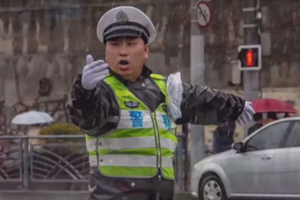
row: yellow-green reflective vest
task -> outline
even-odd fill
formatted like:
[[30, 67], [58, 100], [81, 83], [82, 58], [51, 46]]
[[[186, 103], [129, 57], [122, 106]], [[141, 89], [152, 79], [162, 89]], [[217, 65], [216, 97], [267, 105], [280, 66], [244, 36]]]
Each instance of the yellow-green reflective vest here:
[[98, 166], [101, 173], [106, 176], [115, 177], [122, 177], [145, 178], [153, 177], [157, 174], [159, 167], [162, 171], [162, 175], [167, 179], [174, 179], [173, 155], [177, 145], [177, 138], [175, 134], [176, 129], [176, 125], [167, 114], [165, 109], [169, 100], [167, 92], [166, 82], [164, 76], [153, 74], [150, 77], [157, 85], [166, 98], [166, 102], [163, 103], [153, 112], [121, 83], [118, 79], [113, 76], [107, 76], [104, 80], [113, 90], [120, 109], [120, 118], [116, 129], [102, 136], [95, 138], [86, 135], [86, 143], [89, 156], [90, 166]]

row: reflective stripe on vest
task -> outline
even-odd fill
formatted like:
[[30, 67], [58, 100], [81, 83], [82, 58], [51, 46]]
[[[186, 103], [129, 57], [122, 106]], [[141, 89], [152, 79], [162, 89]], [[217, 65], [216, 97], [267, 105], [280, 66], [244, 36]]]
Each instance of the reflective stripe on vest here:
[[[157, 157], [155, 156], [149, 156], [129, 155], [102, 155], [104, 156], [99, 156], [99, 159], [97, 159], [97, 156], [90, 156], [89, 161], [90, 161], [90, 165], [94, 167], [98, 166], [98, 164], [102, 166], [119, 166], [140, 167], [152, 167], [156, 168], [156, 161]], [[162, 167], [171, 168], [173, 167], [173, 161], [171, 157], [162, 157]]]
[[[126, 137], [128, 138], [99, 138], [98, 141], [98, 148], [105, 149], [119, 150], [124, 149], [129, 149], [148, 148], [155, 147], [155, 137], [136, 137], [130, 138]], [[166, 148], [172, 150], [170, 151], [175, 151], [177, 144], [175, 141], [165, 138], [160, 138], [160, 142], [161, 148]], [[87, 148], [88, 152], [95, 150], [97, 147], [97, 139], [87, 140]]]
[[177, 145], [177, 139], [175, 135], [176, 124], [169, 118], [166, 112], [166, 106], [168, 102], [166, 83], [163, 77], [159, 75], [151, 75], [152, 79], [166, 96], [166, 102], [161, 104], [154, 113], [153, 113], [120, 82], [115, 77], [111, 76], [106, 77], [104, 81], [110, 86], [114, 93], [120, 109], [120, 114], [117, 129], [98, 138], [92, 138], [86, 134], [86, 143], [90, 158], [90, 166], [99, 166], [99, 170], [103, 175], [117, 177], [152, 177], [156, 175], [158, 168], [161, 168], [164, 177], [170, 179], [174, 179], [174, 173], [172, 157]]

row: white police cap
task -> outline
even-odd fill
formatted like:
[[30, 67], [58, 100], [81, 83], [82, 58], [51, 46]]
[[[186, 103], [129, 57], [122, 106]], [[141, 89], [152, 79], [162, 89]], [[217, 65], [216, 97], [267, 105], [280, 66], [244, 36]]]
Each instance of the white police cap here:
[[101, 18], [98, 23], [97, 30], [97, 36], [99, 40], [103, 43], [109, 39], [119, 37], [127, 36], [140, 37], [145, 40], [147, 44], [151, 43], [155, 40], [156, 36], [156, 30], [152, 22], [146, 14], [140, 10], [134, 7], [128, 6], [120, 6], [112, 9], [106, 12]]

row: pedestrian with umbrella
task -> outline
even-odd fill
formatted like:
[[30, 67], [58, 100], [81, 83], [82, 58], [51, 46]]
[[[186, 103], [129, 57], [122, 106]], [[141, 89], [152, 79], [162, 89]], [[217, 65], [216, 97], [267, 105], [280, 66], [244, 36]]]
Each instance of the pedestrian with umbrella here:
[[[284, 117], [287, 117], [291, 115], [289, 114], [293, 114], [297, 113], [297, 111], [289, 102], [276, 99], [266, 98], [262, 98], [264, 99], [259, 99], [251, 101], [254, 109], [256, 113], [255, 114], [253, 118], [255, 122], [253, 126], [248, 129], [248, 135], [249, 135], [261, 127], [276, 120], [278, 120], [278, 116], [276, 116], [280, 113], [284, 113]], [[266, 113], [266, 117], [267, 118], [263, 119], [263, 114]]]
[[[17, 115], [12, 119], [12, 123], [16, 125], [20, 125], [27, 126], [27, 135], [32, 137], [39, 136], [40, 134], [41, 129], [46, 126], [47, 126], [53, 122], [54, 122], [54, 120], [49, 114], [45, 112], [32, 110], [32, 111], [25, 112]], [[29, 139], [29, 145], [30, 143], [31, 145], [36, 144], [40, 144], [40, 140], [38, 139]], [[30, 145], [29, 146], [30, 149]]]
[[263, 99], [259, 99], [251, 101], [252, 103], [252, 105], [256, 113], [267, 113], [271, 112], [276, 113], [297, 113], [297, 110], [289, 103], [288, 102], [276, 99], [265, 98]]

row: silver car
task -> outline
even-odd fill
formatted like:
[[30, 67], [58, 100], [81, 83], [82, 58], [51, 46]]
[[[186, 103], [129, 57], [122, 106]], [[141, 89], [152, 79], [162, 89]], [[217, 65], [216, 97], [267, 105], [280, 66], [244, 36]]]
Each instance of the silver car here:
[[242, 142], [233, 144], [233, 149], [227, 151], [222, 153], [211, 156], [197, 163], [192, 170], [191, 179], [191, 189], [192, 195], [204, 200], [225, 200], [233, 198], [241, 198], [245, 197], [253, 199], [259, 198], [278, 199], [300, 199], [300, 117], [293, 117], [278, 120], [267, 125], [259, 129], [249, 136]]

